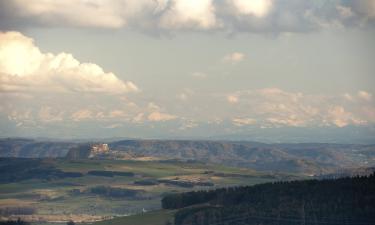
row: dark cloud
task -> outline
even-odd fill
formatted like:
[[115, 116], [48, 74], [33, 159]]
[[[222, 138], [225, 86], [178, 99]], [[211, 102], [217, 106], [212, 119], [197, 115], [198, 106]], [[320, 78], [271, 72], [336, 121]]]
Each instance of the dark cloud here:
[[[322, 29], [350, 27], [373, 27], [375, 20], [375, 1], [369, 0], [320, 0], [312, 1], [290, 0], [257, 0], [252, 2], [243, 0], [211, 0], [199, 1], [177, 0], [141, 0], [137, 1], [125, 0], [106, 1], [99, 4], [89, 4], [85, 1], [78, 2], [69, 0], [64, 2], [48, 1], [43, 1], [43, 4], [36, 0], [11, 0], [0, 2], [0, 30], [20, 30], [30, 27], [40, 26], [77, 27], [116, 29], [130, 28], [148, 33], [172, 33], [179, 30], [212, 31], [220, 30], [231, 33], [251, 32], [260, 33], [307, 32]], [[177, 7], [185, 7], [191, 10], [185, 12]]]

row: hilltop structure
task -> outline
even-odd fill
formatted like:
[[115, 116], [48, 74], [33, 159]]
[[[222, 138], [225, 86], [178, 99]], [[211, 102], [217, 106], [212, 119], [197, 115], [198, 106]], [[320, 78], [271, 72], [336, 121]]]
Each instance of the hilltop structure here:
[[100, 144], [95, 144], [91, 145], [90, 153], [88, 157], [89, 158], [94, 158], [99, 155], [108, 154], [110, 151], [108, 144], [102, 143], [98, 143]]
[[103, 158], [107, 157], [110, 153], [110, 149], [108, 145], [109, 144], [101, 143], [97, 143], [95, 144], [86, 144], [80, 145], [70, 149], [66, 157], [66, 158], [74, 160], [77, 159], [88, 159], [99, 158]]

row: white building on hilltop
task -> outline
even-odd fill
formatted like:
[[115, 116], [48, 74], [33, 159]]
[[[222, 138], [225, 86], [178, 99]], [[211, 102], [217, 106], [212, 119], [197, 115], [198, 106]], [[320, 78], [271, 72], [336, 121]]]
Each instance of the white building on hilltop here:
[[110, 150], [108, 144], [100, 143], [99, 144], [95, 144], [91, 145], [91, 149], [90, 153], [89, 158], [92, 158], [96, 156], [101, 154], [105, 154], [109, 153]]

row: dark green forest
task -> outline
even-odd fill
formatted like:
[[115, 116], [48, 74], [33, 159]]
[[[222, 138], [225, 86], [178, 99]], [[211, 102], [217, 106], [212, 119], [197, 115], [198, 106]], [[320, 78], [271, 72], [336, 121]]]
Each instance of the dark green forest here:
[[263, 184], [253, 186], [225, 188], [208, 191], [202, 191], [168, 195], [162, 199], [162, 207], [166, 209], [180, 209], [175, 215], [175, 225], [280, 225], [301, 224], [305, 225], [326, 224], [349, 224], [347, 225], [360, 224], [364, 225], [371, 224], [375, 224], [375, 173], [367, 177], [362, 177], [344, 178], [332, 180], [312, 180], [280, 182]]
[[30, 223], [28, 222], [23, 221], [20, 219], [13, 221], [12, 220], [6, 221], [0, 221], [0, 225], [30, 225]]
[[0, 158], [0, 183], [19, 182], [24, 180], [37, 179], [49, 180], [54, 179], [58, 179], [70, 177], [74, 178], [83, 176], [83, 174], [76, 172], [65, 172], [60, 170], [55, 167], [55, 159], [39, 159], [17, 158]]

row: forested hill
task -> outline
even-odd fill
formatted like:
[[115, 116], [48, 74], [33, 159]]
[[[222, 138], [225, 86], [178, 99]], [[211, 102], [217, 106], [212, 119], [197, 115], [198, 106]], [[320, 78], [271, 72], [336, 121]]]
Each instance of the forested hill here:
[[299, 224], [310, 225], [325, 224], [332, 225], [337, 224], [360, 225], [375, 224], [375, 173], [367, 177], [342, 178], [334, 180], [312, 180], [269, 183], [246, 187], [241, 187], [203, 191], [169, 195], [162, 199], [162, 206], [166, 209], [180, 209], [175, 215], [175, 225], [257, 225], [261, 224], [266, 225], [284, 225]]

